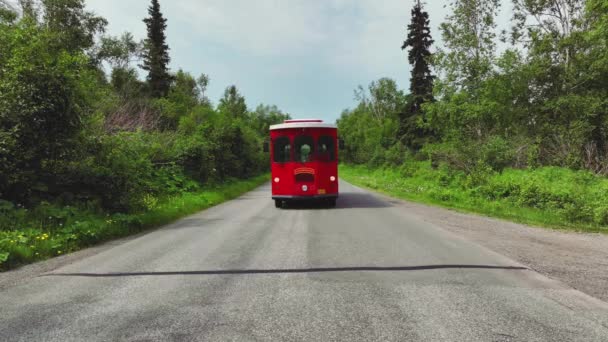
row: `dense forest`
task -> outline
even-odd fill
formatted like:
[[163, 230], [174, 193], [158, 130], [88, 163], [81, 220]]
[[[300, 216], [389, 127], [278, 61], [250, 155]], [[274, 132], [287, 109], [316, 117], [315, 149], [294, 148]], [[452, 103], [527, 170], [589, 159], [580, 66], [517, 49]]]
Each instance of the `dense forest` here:
[[221, 184], [240, 184], [237, 179], [249, 179], [266, 171], [268, 162], [260, 147], [270, 125], [290, 117], [275, 106], [260, 105], [253, 110], [248, 107], [244, 97], [235, 86], [229, 86], [216, 106], [205, 95], [210, 79], [207, 75], [194, 76], [183, 70], [169, 71], [170, 49], [166, 42], [165, 31], [168, 21], [164, 18], [157, 0], [152, 0], [148, 13], [140, 13], [147, 31], [147, 38], [139, 43], [128, 31], [118, 38], [104, 34], [107, 21], [86, 9], [84, 0], [22, 0], [15, 2], [0, 0], [0, 267], [64, 253], [101, 240], [126, 234], [132, 229], [164, 222], [185, 207], [187, 212], [206, 205], [200, 196], [187, 196], [217, 186], [211, 197], [218, 199], [224, 189]]
[[[405, 197], [476, 211], [482, 211], [519, 219], [513, 210], [520, 208], [543, 211], [530, 222], [552, 225], [566, 223], [576, 226], [608, 226], [608, 107], [608, 0], [512, 0], [513, 8], [510, 29], [498, 31], [496, 21], [498, 15], [506, 15], [499, 0], [452, 0], [447, 18], [433, 18], [419, 1], [415, 2], [403, 47], [411, 68], [409, 92], [399, 89], [394, 79], [382, 78], [356, 90], [357, 107], [343, 112], [338, 122], [340, 133], [347, 144], [341, 158], [351, 164], [367, 165], [366, 170], [343, 168], [354, 180]], [[430, 32], [430, 20], [440, 21], [441, 43], [435, 44]], [[489, 200], [494, 202], [491, 208], [481, 209]]]

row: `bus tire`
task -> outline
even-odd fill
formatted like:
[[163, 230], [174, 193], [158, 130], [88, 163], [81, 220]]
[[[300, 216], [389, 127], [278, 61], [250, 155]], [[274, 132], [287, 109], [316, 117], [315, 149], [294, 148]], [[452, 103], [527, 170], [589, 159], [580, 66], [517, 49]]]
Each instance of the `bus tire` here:
[[276, 199], [275, 200], [275, 208], [282, 208], [282, 200]]

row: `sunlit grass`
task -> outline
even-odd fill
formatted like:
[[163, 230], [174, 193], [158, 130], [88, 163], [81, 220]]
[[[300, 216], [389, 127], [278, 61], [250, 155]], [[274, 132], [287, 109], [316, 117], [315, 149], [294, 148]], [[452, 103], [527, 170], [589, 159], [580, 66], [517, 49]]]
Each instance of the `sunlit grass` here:
[[375, 190], [402, 199], [510, 220], [516, 222], [554, 228], [579, 231], [608, 233], [608, 179], [585, 172], [553, 167], [542, 168], [530, 170], [506, 170], [501, 173], [491, 172], [480, 175], [470, 175], [443, 168], [433, 170], [427, 162], [412, 162], [399, 168], [394, 167], [373, 169], [364, 166], [340, 165], [340, 174], [342, 178], [356, 185]]
[[185, 216], [234, 198], [260, 185], [269, 179], [269, 175], [263, 175], [247, 180], [235, 180], [203, 189], [197, 192], [188, 192], [151, 201], [148, 209], [139, 213], [129, 214], [112, 214], [73, 208], [66, 209], [53, 207], [49, 209], [69, 213], [68, 217], [55, 218], [51, 215], [38, 222], [33, 220], [29, 217], [16, 215], [17, 219], [11, 224], [15, 225], [10, 229], [0, 230], [0, 270], [6, 270], [23, 264], [46, 259], [68, 253], [112, 239], [126, 236], [166, 224]]

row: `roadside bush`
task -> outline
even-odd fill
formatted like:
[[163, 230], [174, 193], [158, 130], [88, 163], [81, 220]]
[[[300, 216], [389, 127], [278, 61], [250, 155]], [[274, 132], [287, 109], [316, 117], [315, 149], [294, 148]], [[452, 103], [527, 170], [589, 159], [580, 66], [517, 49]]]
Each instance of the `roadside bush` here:
[[593, 218], [595, 223], [599, 225], [601, 225], [608, 226], [608, 205], [603, 205], [595, 208], [593, 214]]
[[492, 170], [501, 171], [514, 163], [514, 152], [508, 141], [501, 137], [497, 136], [492, 136], [484, 142], [478, 143], [477, 148], [479, 148], [479, 159], [481, 163], [489, 166]]
[[442, 163], [447, 164], [450, 168], [464, 171], [468, 173], [473, 173], [480, 172], [485, 173], [488, 168], [495, 171], [501, 171], [505, 168], [513, 164], [515, 159], [515, 154], [512, 148], [503, 137], [494, 136], [482, 141], [468, 140], [454, 141], [432, 144], [428, 144], [421, 150], [420, 154], [429, 156], [433, 163], [437, 165]]
[[403, 164], [408, 158], [409, 154], [407, 149], [402, 143], [398, 142], [389, 148], [385, 153], [385, 161], [388, 166], [399, 166]]
[[593, 174], [587, 171], [577, 171], [556, 167], [544, 167], [536, 169], [505, 169], [501, 172], [497, 172], [488, 167], [468, 173], [450, 168], [446, 163], [436, 169], [432, 168], [429, 161], [421, 162], [410, 160], [398, 167], [373, 168], [345, 165], [340, 170], [342, 177], [357, 184], [387, 192], [404, 198], [434, 203], [513, 219], [557, 226], [573, 226], [582, 229], [604, 231], [608, 226], [608, 179]]
[[29, 199], [33, 188], [43, 188], [47, 185], [40, 177], [45, 174], [45, 163], [63, 160], [76, 147], [75, 140], [87, 116], [91, 101], [94, 97], [96, 77], [84, 53], [57, 50], [57, 36], [29, 20], [23, 20], [14, 25], [0, 25], [0, 198], [21, 202]]
[[147, 138], [145, 133], [137, 132], [124, 132], [114, 135], [104, 135], [89, 141], [80, 160], [75, 160], [59, 167], [62, 175], [62, 187], [71, 194], [70, 197], [75, 197], [81, 200], [88, 200], [99, 199], [104, 208], [122, 211], [136, 210], [140, 208], [140, 200], [147, 191], [153, 191], [153, 185], [154, 159], [160, 151], [161, 147], [158, 141]]
[[86, 208], [72, 207], [66, 208], [58, 204], [44, 204], [31, 210], [10, 206], [0, 201], [0, 271], [21, 264], [64, 254], [114, 238], [125, 236], [151, 227], [167, 223], [184, 215], [190, 214], [236, 196], [254, 188], [267, 180], [267, 174], [252, 179], [207, 187], [193, 192], [184, 192], [174, 195], [155, 198], [155, 205], [136, 213], [112, 213], [100, 210], [93, 211]]

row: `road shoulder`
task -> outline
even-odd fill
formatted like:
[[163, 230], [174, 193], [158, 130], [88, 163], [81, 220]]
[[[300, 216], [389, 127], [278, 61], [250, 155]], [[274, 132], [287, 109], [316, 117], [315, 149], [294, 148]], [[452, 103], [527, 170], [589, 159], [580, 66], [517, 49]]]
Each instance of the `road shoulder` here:
[[395, 206], [403, 209], [425, 221], [510, 258], [550, 278], [558, 280], [580, 291], [608, 303], [608, 235], [595, 233], [581, 233], [540, 228], [482, 216], [457, 212], [453, 210], [416, 203], [394, 198], [374, 191], [374, 194]]

